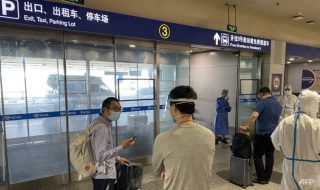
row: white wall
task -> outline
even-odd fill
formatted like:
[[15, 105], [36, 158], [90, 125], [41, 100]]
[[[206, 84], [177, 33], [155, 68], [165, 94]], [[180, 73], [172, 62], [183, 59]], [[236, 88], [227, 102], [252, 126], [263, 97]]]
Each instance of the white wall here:
[[[302, 70], [309, 70], [307, 69], [314, 70], [319, 70], [320, 68], [320, 63], [301, 63], [299, 64], [294, 64], [286, 65], [287, 69], [286, 68], [287, 73], [285, 73], [287, 76], [287, 80], [288, 84], [292, 85], [293, 91], [295, 93], [299, 93], [301, 92], [302, 78]], [[319, 91], [320, 89], [318, 89], [318, 93]]]
[[237, 82], [237, 69], [236, 67], [237, 57], [230, 52], [215, 52], [215, 54], [211, 55], [207, 53], [192, 54], [190, 64], [190, 84], [198, 94], [198, 100], [196, 104], [196, 108], [199, 113], [195, 115], [196, 119], [200, 119], [200, 122], [204, 123], [207, 127], [212, 128], [213, 126], [213, 121], [215, 114], [216, 102], [216, 98], [220, 97], [222, 89], [229, 89], [229, 102], [232, 110], [229, 114], [229, 126], [234, 127], [235, 125], [236, 92]]

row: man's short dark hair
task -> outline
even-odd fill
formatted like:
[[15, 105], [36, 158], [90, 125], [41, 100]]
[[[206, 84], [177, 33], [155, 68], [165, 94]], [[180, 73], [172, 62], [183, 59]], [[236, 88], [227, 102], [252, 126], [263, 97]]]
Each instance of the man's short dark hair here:
[[262, 87], [261, 89], [260, 87], [259, 93], [264, 95], [268, 94], [271, 94], [271, 90], [267, 87]]
[[113, 97], [109, 97], [105, 99], [102, 104], [102, 109], [105, 108], [109, 108], [109, 107], [112, 101], [113, 102], [114, 101], [119, 102], [119, 100], [117, 98]]
[[[188, 99], [197, 99], [197, 95], [193, 88], [189, 86], [185, 86], [181, 85], [183, 86], [178, 86], [171, 90], [168, 96], [168, 99], [171, 100], [183, 98]], [[193, 114], [195, 111], [195, 103], [193, 102], [174, 101], [173, 101], [170, 101], [170, 105], [175, 104], [176, 107], [181, 113], [186, 114]], [[178, 103], [180, 104], [177, 104]]]

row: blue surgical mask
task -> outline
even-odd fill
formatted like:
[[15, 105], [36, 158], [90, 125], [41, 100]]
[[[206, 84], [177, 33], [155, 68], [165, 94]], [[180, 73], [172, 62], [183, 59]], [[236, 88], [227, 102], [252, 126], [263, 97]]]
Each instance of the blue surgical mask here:
[[108, 119], [112, 121], [116, 121], [119, 120], [120, 114], [122, 112], [117, 112], [111, 111], [110, 116], [109, 114]]

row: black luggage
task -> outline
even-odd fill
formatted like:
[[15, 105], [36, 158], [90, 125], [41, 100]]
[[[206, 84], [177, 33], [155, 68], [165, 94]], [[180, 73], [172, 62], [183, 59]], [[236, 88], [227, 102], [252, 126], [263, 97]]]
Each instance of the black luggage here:
[[245, 159], [243, 158], [239, 158], [235, 156], [232, 155], [230, 161], [230, 181], [235, 184], [242, 186], [244, 189], [250, 185], [252, 186], [254, 185], [252, 181], [252, 162], [250, 158]]
[[118, 166], [117, 177], [117, 190], [138, 190], [142, 189], [143, 168], [142, 164], [138, 163], [129, 163], [131, 164]]
[[234, 135], [233, 136], [231, 143], [231, 148], [233, 155], [239, 158], [245, 158], [243, 159], [251, 158], [252, 154], [252, 147], [250, 137], [247, 135], [242, 133], [238, 133]]

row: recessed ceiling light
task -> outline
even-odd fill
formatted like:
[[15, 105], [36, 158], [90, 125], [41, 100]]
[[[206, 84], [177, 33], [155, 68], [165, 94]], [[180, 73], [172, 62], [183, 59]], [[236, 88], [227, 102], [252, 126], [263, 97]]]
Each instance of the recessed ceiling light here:
[[214, 52], [210, 52], [210, 55], [214, 55], [216, 53]]
[[307, 21], [306, 24], [314, 24], [316, 22], [312, 20], [309, 21]]
[[302, 20], [304, 17], [300, 15], [296, 16], [293, 16], [292, 19], [295, 20]]
[[309, 59], [308, 61], [309, 63], [313, 62], [313, 60]]
[[289, 58], [290, 61], [294, 61], [296, 59], [292, 58]]
[[304, 19], [304, 18], [300, 12], [299, 11], [298, 15], [293, 16], [292, 19], [295, 20], [300, 20]]
[[133, 44], [130, 44], [129, 47], [131, 48], [135, 48], [137, 46]]
[[285, 63], [289, 64], [292, 62], [288, 61]]

